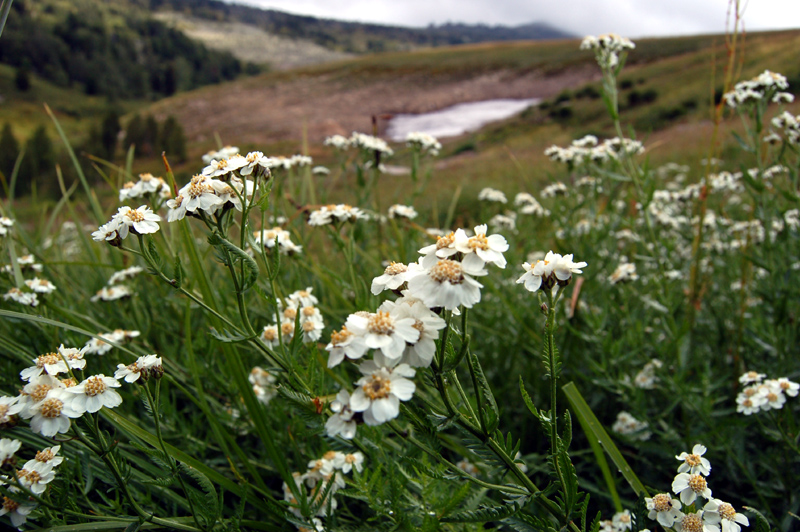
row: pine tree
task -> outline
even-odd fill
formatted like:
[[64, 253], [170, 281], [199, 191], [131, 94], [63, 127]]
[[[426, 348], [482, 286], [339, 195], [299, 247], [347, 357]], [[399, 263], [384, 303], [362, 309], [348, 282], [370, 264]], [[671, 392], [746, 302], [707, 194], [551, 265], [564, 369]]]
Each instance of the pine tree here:
[[13, 131], [9, 123], [5, 123], [0, 136], [0, 170], [7, 180], [9, 179], [20, 150], [18, 141], [14, 136]]
[[183, 128], [174, 116], [169, 116], [164, 123], [161, 136], [162, 140], [162, 146], [164, 151], [168, 157], [179, 162], [185, 162], [187, 159], [186, 142]]

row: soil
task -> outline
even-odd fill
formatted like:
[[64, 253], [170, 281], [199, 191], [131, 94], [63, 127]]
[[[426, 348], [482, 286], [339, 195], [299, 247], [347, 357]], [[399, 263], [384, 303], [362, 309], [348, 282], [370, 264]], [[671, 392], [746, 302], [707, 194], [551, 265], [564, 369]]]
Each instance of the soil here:
[[460, 103], [501, 98], [550, 98], [565, 89], [572, 89], [599, 78], [599, 72], [593, 64], [549, 75], [533, 72], [524, 73], [505, 71], [486, 73], [465, 79], [437, 79], [415, 74], [389, 79], [385, 77], [357, 82], [329, 74], [299, 77], [260, 84], [250, 80], [246, 83], [233, 83], [163, 101], [153, 108], [162, 118], [172, 113], [180, 121], [190, 142], [213, 142], [215, 131], [225, 143], [264, 145], [282, 141], [298, 141], [306, 135], [310, 143], [320, 143], [325, 137], [335, 134], [348, 136], [354, 131], [373, 133], [372, 117], [376, 117], [378, 135], [383, 133], [388, 119], [395, 113], [422, 113], [444, 108]]

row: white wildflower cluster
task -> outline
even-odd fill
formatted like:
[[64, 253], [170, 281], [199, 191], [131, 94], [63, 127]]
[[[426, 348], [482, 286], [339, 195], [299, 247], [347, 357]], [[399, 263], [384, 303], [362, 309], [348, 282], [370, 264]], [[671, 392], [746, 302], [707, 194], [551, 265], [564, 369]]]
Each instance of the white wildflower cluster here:
[[546, 217], [550, 216], [551, 212], [543, 207], [534, 196], [526, 192], [521, 192], [516, 194], [514, 201], [515, 206], [519, 207], [519, 211], [521, 214], [532, 215], [539, 217]]
[[[644, 499], [649, 518], [656, 521], [666, 529], [672, 528], [678, 532], [741, 532], [741, 526], [749, 526], [749, 521], [746, 516], [737, 512], [731, 504], [712, 497], [712, 492], [708, 484], [707, 478], [711, 471], [711, 463], [703, 456], [707, 450], [705, 446], [696, 443], [690, 453], [684, 451], [675, 457], [680, 463], [672, 484], [672, 493], [660, 493]], [[682, 512], [688, 507], [694, 511], [687, 513]], [[700, 498], [706, 501], [701, 505]], [[674, 493], [679, 498], [673, 498]]]
[[128, 285], [119, 284], [126, 280], [134, 278], [139, 274], [144, 271], [142, 267], [133, 266], [116, 272], [109, 278], [106, 286], [99, 290], [95, 295], [90, 298], [91, 302], [104, 301], [113, 301], [132, 296], [134, 292]]
[[395, 204], [388, 208], [388, 218], [392, 219], [399, 218], [405, 218], [410, 220], [415, 218], [419, 215], [413, 206], [408, 206], [399, 204]]
[[0, 219], [0, 237], [4, 237], [8, 235], [10, 228], [16, 223], [12, 219], [5, 216], [1, 216]]
[[[800, 115], [795, 116], [787, 111], [785, 111], [772, 119], [771, 122], [772, 127], [779, 130], [788, 143], [794, 145], [800, 144]], [[768, 136], [772, 135], [776, 136], [779, 141], [781, 137], [777, 133], [773, 132]], [[772, 136], [769, 141], [767, 138], [763, 139], [767, 142], [774, 140]]]
[[538, 260], [533, 264], [526, 262], [521, 266], [526, 272], [515, 282], [519, 284], [523, 283], [526, 289], [532, 292], [540, 290], [546, 291], [552, 289], [555, 285], [566, 286], [574, 274], [582, 274], [582, 268], [587, 266], [587, 262], [574, 262], [572, 253], [563, 256], [550, 250], [542, 260]]
[[751, 370], [739, 377], [739, 383], [747, 385], [736, 397], [737, 412], [747, 415], [765, 411], [782, 409], [788, 397], [797, 397], [800, 390], [800, 385], [784, 377], [776, 379], [765, 379], [766, 375]]
[[441, 143], [433, 136], [429, 134], [421, 132], [409, 132], [406, 137], [406, 145], [418, 151], [422, 154], [437, 156], [442, 147]]
[[371, 154], [377, 152], [384, 156], [391, 156], [395, 153], [384, 140], [374, 136], [357, 132], [353, 132], [349, 140], [349, 145]]
[[139, 182], [127, 181], [119, 191], [119, 201], [123, 202], [132, 199], [156, 195], [162, 199], [168, 199], [171, 195], [171, 191], [169, 186], [163, 178], [154, 176], [150, 173], [139, 174]]
[[488, 224], [492, 229], [496, 230], [516, 232], [516, 227], [517, 213], [513, 211], [507, 211], [502, 214], [497, 214], [489, 220]]
[[25, 306], [37, 307], [39, 303], [37, 294], [34, 292], [25, 292], [15, 287], [11, 287], [7, 293], [3, 295], [3, 299], [7, 301], [10, 300]]
[[[0, 485], [9, 486], [5, 489], [13, 495], [3, 497], [0, 509], [0, 516], [7, 515], [13, 526], [19, 529], [27, 520], [28, 515], [36, 508], [36, 504], [20, 488], [27, 490], [37, 496], [44, 494], [47, 489], [47, 485], [55, 479], [56, 469], [63, 461], [64, 457], [58, 455], [60, 444], [37, 451], [33, 459], [28, 460], [20, 469], [16, 469], [15, 474], [16, 479], [11, 476], [0, 476]], [[0, 442], [0, 464], [5, 467], [12, 468], [16, 461], [16, 454], [21, 446], [21, 441], [3, 438]]]
[[319, 166], [314, 166], [311, 171], [313, 175], [329, 175], [330, 173], [330, 169], [324, 166], [318, 165]]
[[638, 420], [625, 410], [618, 413], [616, 420], [612, 426], [612, 431], [623, 436], [636, 440], [644, 441], [650, 438], [651, 434], [648, 430], [649, 425], [647, 422]]
[[541, 193], [541, 197], [548, 198], [558, 196], [563, 196], [567, 194], [568, 190], [565, 184], [561, 182], [556, 182], [542, 189]]
[[760, 102], [770, 103], [792, 102], [794, 98], [791, 93], [781, 92], [788, 88], [788, 81], [783, 75], [766, 70], [762, 74], [750, 80], [740, 82], [735, 85], [732, 91], [728, 92], [723, 95], [723, 99], [728, 107], [732, 108], [747, 107], [752, 106]]
[[254, 243], [258, 246], [262, 246], [268, 250], [275, 249], [276, 245], [278, 250], [281, 254], [290, 255], [298, 254], [302, 252], [302, 246], [296, 244], [292, 241], [290, 232], [278, 226], [263, 230], [253, 232]]
[[267, 157], [263, 159], [263, 163], [261, 163], [265, 168], [272, 169], [274, 168], [286, 170], [290, 170], [294, 168], [298, 168], [310, 166], [313, 164], [313, 159], [309, 156], [300, 154], [296, 154], [289, 157], [280, 156], [274, 157]]
[[97, 333], [96, 338], [92, 338], [87, 342], [82, 350], [84, 354], [89, 354], [104, 355], [112, 350], [114, 346], [111, 344], [120, 344], [124, 342], [140, 336], [140, 331], [136, 330], [131, 330], [115, 329], [114, 331]]
[[616, 284], [626, 282], [631, 282], [637, 280], [639, 277], [636, 271], [636, 265], [633, 263], [622, 261], [617, 267], [613, 273], [608, 278], [609, 283]]
[[339, 204], [335, 205], [325, 205], [311, 212], [309, 217], [308, 224], [312, 226], [321, 226], [336, 223], [353, 222], [360, 220], [368, 219], [368, 215], [360, 208], [345, 204]]
[[341, 135], [337, 134], [326, 138], [324, 141], [324, 145], [333, 147], [338, 150], [347, 150], [350, 146], [350, 139]]
[[651, 389], [655, 388], [655, 384], [658, 380], [658, 378], [655, 374], [656, 370], [661, 368], [664, 364], [658, 359], [653, 359], [647, 363], [634, 379], [634, 385], [639, 388], [646, 389]]
[[547, 148], [544, 152], [551, 160], [567, 164], [571, 167], [576, 167], [589, 163], [602, 164], [606, 162], [619, 160], [621, 154], [632, 156], [642, 154], [645, 150], [643, 145], [640, 141], [632, 139], [615, 137], [598, 144], [598, 139], [592, 134], [572, 142], [570, 146], [564, 148], [554, 145]]
[[133, 266], [116, 272], [108, 279], [107, 286], [112, 286], [129, 279], [131, 279], [137, 276], [145, 270], [141, 267], [137, 266]]
[[630, 39], [614, 34], [606, 34], [598, 36], [588, 36], [584, 38], [580, 46], [580, 50], [593, 50], [595, 54], [597, 62], [602, 69], [613, 69], [618, 66], [620, 54], [626, 53], [626, 50], [634, 49], [635, 45]]
[[[247, 160], [239, 155], [235, 158], [212, 162], [212, 166], [206, 167], [208, 173], [193, 176], [189, 183], [179, 190], [176, 197], [167, 201], [169, 209], [167, 216], [168, 223], [183, 219], [187, 215], [214, 215], [217, 211], [230, 207], [242, 210], [241, 197], [251, 198], [255, 191], [255, 185], [251, 179], [242, 179], [234, 175], [227, 178], [228, 181], [216, 179], [216, 177], [226, 175], [236, 168], [242, 173], [248, 166], [242, 162]], [[254, 162], [258, 165], [265, 160], [260, 159]], [[268, 171], [265, 166], [260, 166], [264, 171]]]
[[[308, 498], [308, 503], [311, 508], [316, 508], [316, 517], [327, 517], [329, 512], [337, 509], [338, 503], [334, 496], [338, 490], [345, 487], [344, 475], [348, 474], [355, 470], [360, 473], [364, 467], [364, 455], [360, 452], [346, 454], [338, 451], [328, 451], [320, 458], [309, 462], [305, 473], [294, 472], [293, 477], [297, 493]], [[289, 505], [289, 510], [298, 517], [302, 517], [300, 510], [300, 504], [290, 486], [284, 483], [283, 487], [284, 499]], [[322, 523], [318, 518], [313, 518], [315, 530], [323, 530]]]
[[309, 287], [304, 290], [297, 290], [285, 298], [285, 305], [278, 299], [276, 303], [281, 325], [275, 324], [265, 326], [260, 337], [265, 344], [271, 347], [279, 345], [281, 341], [288, 344], [294, 336], [296, 324], [300, 327], [304, 342], [315, 342], [320, 339], [325, 324], [320, 310], [316, 306], [319, 300], [311, 293], [313, 288]]
[[162, 358], [153, 354], [139, 357], [134, 363], [128, 365], [118, 364], [114, 378], [124, 380], [125, 382], [132, 383], [138, 381], [145, 382], [150, 378], [160, 378], [163, 374]]
[[253, 389], [253, 391], [258, 401], [266, 405], [277, 395], [276, 377], [266, 370], [257, 366], [252, 369], [248, 379]]
[[135, 210], [127, 206], [123, 206], [119, 208], [117, 213], [113, 215], [111, 220], [92, 233], [93, 240], [100, 242], [105, 241], [117, 246], [121, 240], [127, 237], [129, 233], [140, 235], [156, 233], [159, 229], [158, 223], [162, 218], [147, 206], [141, 206]]
[[626, 532], [631, 531], [633, 522], [631, 514], [629, 510], [625, 510], [614, 514], [613, 518], [609, 520], [604, 520], [600, 522], [600, 532]]
[[478, 200], [482, 201], [502, 203], [504, 204], [507, 203], [507, 199], [505, 195], [502, 191], [487, 187], [481, 190], [478, 195]]
[[[25, 306], [37, 307], [39, 303], [38, 294], [50, 294], [58, 288], [48, 280], [35, 276], [32, 278], [24, 280], [24, 285], [28, 288], [28, 292], [16, 287], [10, 288], [8, 292], [2, 296], [4, 300], [10, 300]], [[40, 272], [43, 265], [35, 263], [33, 255], [28, 254], [16, 259], [22, 273], [35, 272]], [[13, 269], [11, 265], [5, 265], [2, 272], [13, 275]]]
[[226, 146], [219, 150], [213, 150], [208, 152], [202, 156], [202, 162], [206, 165], [210, 164], [216, 160], [224, 160], [239, 154], [239, 148], [232, 146]]

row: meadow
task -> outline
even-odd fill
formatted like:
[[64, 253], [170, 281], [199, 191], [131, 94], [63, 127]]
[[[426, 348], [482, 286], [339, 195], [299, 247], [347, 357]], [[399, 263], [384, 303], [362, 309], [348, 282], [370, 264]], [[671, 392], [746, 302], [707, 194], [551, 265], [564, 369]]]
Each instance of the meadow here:
[[[586, 39], [568, 55], [597, 69], [594, 96], [553, 97], [550, 108], [569, 105], [591, 130], [569, 138], [554, 125], [534, 129], [536, 111], [478, 135], [507, 142], [502, 169], [491, 170], [491, 157], [463, 158], [461, 184], [435, 166], [438, 155], [459, 149], [420, 134], [395, 147], [370, 134], [330, 135], [306, 154], [285, 157], [219, 145], [196, 162], [193, 176], [176, 176], [166, 156], [157, 175], [134, 172], [134, 161], [100, 166], [102, 184], [84, 173], [56, 116], [52, 122], [74, 162], [77, 180], [56, 203], [15, 201], [13, 172], [0, 211], [0, 251], [6, 264], [0, 278], [0, 404], [1, 522], [17, 527], [48, 530], [486, 530], [612, 532], [670, 529], [689, 532], [796, 531], [799, 511], [798, 328], [800, 117], [793, 114], [793, 80], [767, 69], [768, 61], [741, 62], [741, 33], [728, 35], [719, 95], [707, 129], [683, 128], [696, 156], [669, 162], [649, 153], [667, 140], [635, 135], [651, 119], [628, 98], [634, 87], [645, 100], [649, 76], [670, 76], [675, 67], [644, 68], [666, 49], [613, 36]], [[552, 141], [537, 157], [537, 178], [525, 178], [531, 162], [512, 157], [527, 135], [549, 135]], [[409, 163], [409, 176], [387, 176], [384, 166], [398, 160]], [[625, 76], [639, 53], [633, 82]], [[162, 104], [181, 110], [179, 96]]]

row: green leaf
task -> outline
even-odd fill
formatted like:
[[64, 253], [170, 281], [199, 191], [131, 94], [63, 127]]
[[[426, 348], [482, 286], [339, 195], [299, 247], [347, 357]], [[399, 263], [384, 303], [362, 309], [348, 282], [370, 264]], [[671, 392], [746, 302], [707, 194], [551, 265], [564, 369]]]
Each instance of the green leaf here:
[[528, 497], [520, 497], [515, 499], [509, 500], [504, 504], [499, 506], [483, 507], [477, 510], [465, 511], [442, 518], [440, 522], [475, 522], [480, 523], [499, 520], [503, 519], [515, 514], [521, 510], [528, 501]]
[[182, 286], [185, 275], [185, 271], [182, 266], [180, 258], [177, 253], [174, 260], [173, 275], [174, 282], [173, 286], [176, 288], [180, 288]]
[[525, 404], [531, 413], [538, 418], [540, 418], [540, 414], [538, 410], [534, 405], [530, 397], [525, 388], [522, 376], [520, 374], [519, 381], [519, 386], [522, 397]]
[[643, 494], [649, 496], [646, 489], [623, 457], [614, 443], [581, 395], [574, 383], [570, 382], [562, 388], [589, 441], [596, 441], [601, 445], [637, 495]]
[[461, 362], [466, 354], [467, 354], [470, 343], [470, 336], [466, 335], [465, 339], [457, 354], [449, 340], [445, 349], [445, 355], [443, 367], [443, 371], [445, 372], [454, 370]]
[[257, 336], [255, 335], [248, 335], [234, 334], [230, 333], [227, 329], [223, 329], [222, 332], [217, 331], [214, 327], [210, 327], [209, 334], [217, 340], [221, 342], [228, 343], [234, 343], [247, 341], [251, 340]]
[[753, 523], [752, 532], [770, 532], [771, 528], [769, 522], [764, 515], [757, 510], [751, 507], [745, 506], [743, 508], [754, 515], [755, 519], [755, 523]]
[[197, 502], [200, 504], [195, 504], [195, 510], [205, 517], [209, 524], [208, 529], [219, 519], [220, 511], [216, 489], [205, 474], [183, 462], [178, 463], [179, 468], [192, 478], [200, 487], [204, 494], [202, 498], [190, 491], [187, 495], [191, 497], [198, 497]]
[[240, 262], [244, 264], [245, 275], [240, 288], [242, 293], [249, 289], [257, 281], [259, 274], [259, 269], [257, 264], [253, 258], [240, 248], [224, 237], [219, 232], [215, 231], [208, 237], [209, 244], [215, 247], [220, 253], [220, 257], [223, 258], [223, 262], [227, 265], [225, 252], [231, 255], [234, 264]]
[[481, 426], [484, 432], [487, 437], [495, 431], [499, 422], [499, 413], [495, 399], [481, 366], [477, 356], [473, 353], [467, 353], [467, 359], [477, 398], [478, 413], [480, 418]]

